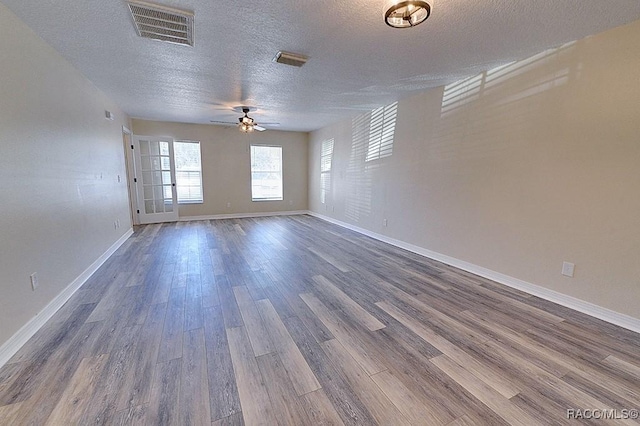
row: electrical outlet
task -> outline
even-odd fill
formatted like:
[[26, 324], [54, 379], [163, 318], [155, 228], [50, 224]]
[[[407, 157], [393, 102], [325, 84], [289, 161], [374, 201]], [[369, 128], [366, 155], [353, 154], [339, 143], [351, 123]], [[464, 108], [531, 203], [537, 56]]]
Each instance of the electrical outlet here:
[[32, 288], [33, 292], [34, 291], [38, 288], [39, 284], [39, 282], [37, 272], [35, 272], [30, 275], [30, 280]]
[[121, 181], [121, 177], [118, 173], [117, 178], [117, 182], [120, 183]]
[[114, 229], [116, 229], [117, 231], [118, 227], [117, 221], [114, 221]]
[[575, 264], [568, 262], [564, 261], [566, 262], [563, 262], [562, 271], [562, 275], [569, 277], [573, 277], [574, 276]]
[[227, 208], [230, 208], [231, 207], [231, 203], [229, 202], [226, 204]]
[[383, 219], [383, 226], [386, 227], [387, 227], [388, 223], [387, 219], [385, 219], [387, 218]]

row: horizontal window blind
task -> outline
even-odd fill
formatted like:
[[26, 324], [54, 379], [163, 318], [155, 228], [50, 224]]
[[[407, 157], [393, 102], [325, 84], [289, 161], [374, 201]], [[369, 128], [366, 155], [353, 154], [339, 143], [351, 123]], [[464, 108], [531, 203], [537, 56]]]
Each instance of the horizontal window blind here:
[[176, 185], [178, 203], [203, 203], [203, 198], [201, 159], [200, 142], [194, 141], [174, 141], [174, 150]]
[[282, 146], [273, 146], [251, 145], [251, 177], [252, 201], [283, 200], [282, 150]]
[[321, 174], [320, 178], [321, 192], [321, 202], [325, 203], [327, 194], [330, 190], [331, 186], [331, 177], [332, 157], [334, 145], [334, 139], [329, 139], [322, 142], [321, 153]]

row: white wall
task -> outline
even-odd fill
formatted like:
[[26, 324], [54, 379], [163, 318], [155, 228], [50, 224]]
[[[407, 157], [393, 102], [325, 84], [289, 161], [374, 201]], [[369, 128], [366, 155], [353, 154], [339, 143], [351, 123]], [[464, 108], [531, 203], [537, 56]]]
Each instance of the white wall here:
[[[375, 163], [350, 166], [352, 146], [352, 123], [350, 119], [310, 134], [310, 208], [313, 212], [558, 292], [636, 318], [640, 318], [640, 156], [640, 54], [640, 25], [639, 21], [515, 63], [499, 72], [486, 73], [455, 96], [443, 87], [400, 101], [392, 155]], [[325, 205], [320, 202], [320, 150], [323, 139], [335, 138], [332, 191]], [[563, 260], [577, 264], [573, 279], [560, 274]]]
[[[287, 132], [271, 130], [246, 134], [242, 133], [234, 126], [225, 126], [160, 122], [132, 119], [133, 132], [138, 135], [151, 136], [167, 136], [179, 140], [190, 140], [201, 141], [204, 204], [183, 204], [179, 206], [179, 217], [190, 217], [308, 210], [308, 134], [299, 132]], [[283, 147], [283, 180], [284, 200], [251, 202], [250, 144], [279, 145]]]
[[[0, 215], [0, 346], [34, 317], [130, 229], [122, 128], [127, 122], [125, 114], [55, 51], [37, 36], [4, 5], [0, 4], [0, 145], [0, 197], [2, 204]], [[28, 276], [34, 272], [39, 274], [40, 287], [33, 293]], [[105, 120], [105, 110], [111, 110], [117, 118], [113, 121]], [[115, 220], [120, 220], [120, 229], [114, 229]]]

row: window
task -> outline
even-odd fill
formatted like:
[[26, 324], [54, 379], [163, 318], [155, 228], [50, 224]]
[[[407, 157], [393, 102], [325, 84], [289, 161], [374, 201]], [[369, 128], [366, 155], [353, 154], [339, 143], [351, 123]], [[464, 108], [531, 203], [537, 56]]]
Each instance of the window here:
[[331, 176], [332, 158], [334, 143], [334, 139], [329, 139], [322, 142], [321, 155], [320, 173], [321, 197], [321, 203], [325, 203], [327, 194], [331, 188]]
[[178, 203], [184, 204], [189, 203], [203, 203], [203, 201], [200, 142], [196, 141], [174, 141], [174, 151], [176, 182], [177, 196]]
[[279, 200], [283, 200], [282, 155], [282, 146], [271, 146], [251, 145], [251, 171], [252, 201]]

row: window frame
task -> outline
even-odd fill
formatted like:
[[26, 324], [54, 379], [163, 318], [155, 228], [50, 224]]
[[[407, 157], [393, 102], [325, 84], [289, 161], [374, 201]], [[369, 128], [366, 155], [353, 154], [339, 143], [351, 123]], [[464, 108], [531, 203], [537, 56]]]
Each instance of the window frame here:
[[[173, 147], [174, 154], [173, 152], [175, 167], [176, 189], [177, 204], [204, 204], [204, 195], [202, 163], [202, 155], [201, 142], [192, 140], [174, 140]], [[198, 171], [199, 177], [200, 199], [193, 198], [180, 200], [180, 193], [179, 174], [182, 172], [192, 173], [197, 171], [191, 170], [184, 171], [178, 170], [176, 158], [176, 144], [197, 144], [198, 148], [200, 166]], [[188, 188], [198, 187], [195, 185], [188, 185]]]
[[[251, 202], [257, 202], [284, 201], [284, 150], [282, 145], [268, 144], [250, 144], [249, 150], [250, 172], [250, 180]], [[254, 181], [253, 176], [254, 172], [253, 167], [253, 147], [260, 148], [278, 148], [280, 151], [280, 168], [279, 172], [280, 182], [280, 197], [258, 198], [254, 196]], [[272, 173], [272, 171], [268, 171], [266, 172]]]

